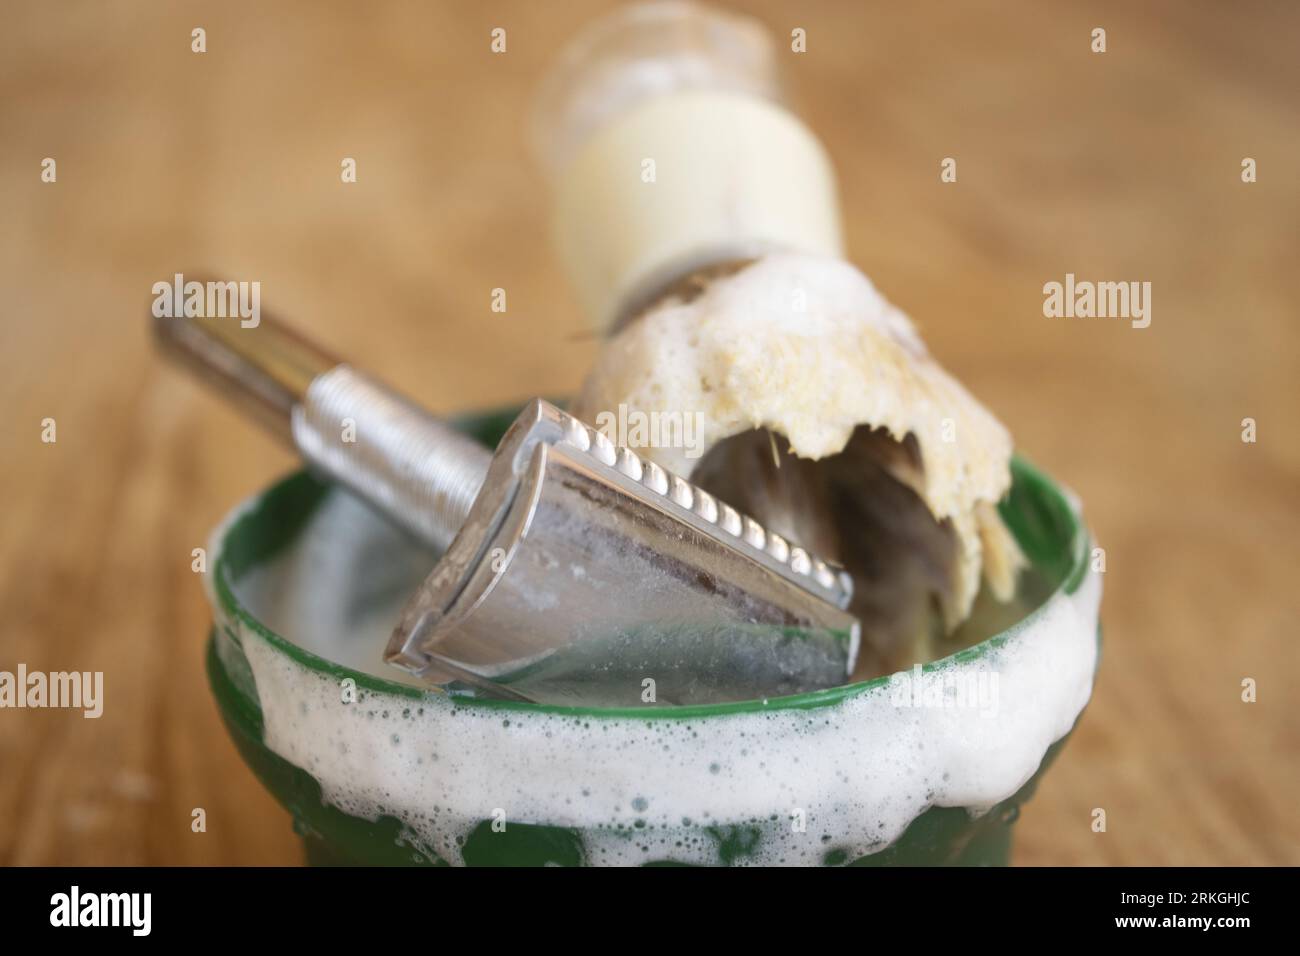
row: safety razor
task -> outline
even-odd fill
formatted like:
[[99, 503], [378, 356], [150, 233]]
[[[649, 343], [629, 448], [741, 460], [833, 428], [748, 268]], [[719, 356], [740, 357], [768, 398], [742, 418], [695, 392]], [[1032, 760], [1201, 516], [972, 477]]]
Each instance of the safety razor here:
[[846, 611], [853, 585], [847, 573], [782, 538], [713, 496], [541, 399], [529, 401], [493, 452], [368, 375], [364, 375], [264, 313], [256, 328], [223, 318], [154, 318], [158, 342], [293, 445], [311, 468], [345, 487], [440, 554], [430, 574], [408, 600], [388, 643], [384, 659], [432, 684], [517, 700], [594, 705], [692, 704], [784, 695], [841, 684], [853, 669], [860, 638], [858, 621]]

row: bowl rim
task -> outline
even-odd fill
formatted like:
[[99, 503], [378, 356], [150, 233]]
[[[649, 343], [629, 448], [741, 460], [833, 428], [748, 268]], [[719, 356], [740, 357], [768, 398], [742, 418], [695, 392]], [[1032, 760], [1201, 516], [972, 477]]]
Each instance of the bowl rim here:
[[[252, 630], [276, 650], [303, 666], [336, 679], [352, 679], [358, 688], [413, 700], [447, 698], [457, 705], [518, 713], [592, 719], [692, 720], [706, 717], [831, 706], [889, 685], [891, 674], [793, 695], [697, 705], [656, 705], [613, 707], [545, 704], [476, 697], [400, 683], [342, 665], [305, 648], [265, 626], [237, 597], [231, 583], [236, 573], [231, 566], [229, 542], [263, 517], [277, 497], [315, 493], [322, 497], [334, 487], [301, 468], [278, 480], [237, 507], [213, 533], [216, 555], [212, 570], [210, 599], [216, 604], [214, 610]], [[1086, 570], [1090, 538], [1076, 499], [1039, 469], [1017, 454], [1011, 461], [1013, 488], [1022, 484], [1051, 505], [1054, 518], [1067, 522], [1069, 565], [1055, 575], [1059, 580], [1038, 606], [1017, 622], [977, 643], [922, 665], [924, 674], [981, 660], [1018, 635], [1025, 634], [1060, 594], [1071, 595], [1080, 588]], [[280, 547], [292, 540], [294, 533], [289, 532]]]

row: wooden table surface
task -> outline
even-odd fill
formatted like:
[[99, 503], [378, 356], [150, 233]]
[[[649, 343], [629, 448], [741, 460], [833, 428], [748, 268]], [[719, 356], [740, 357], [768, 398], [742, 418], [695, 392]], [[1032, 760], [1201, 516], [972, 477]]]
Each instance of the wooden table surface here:
[[[97, 722], [66, 711], [0, 710], [0, 863], [281, 864], [301, 859], [288, 819], [244, 767], [222, 729], [202, 671], [208, 612], [190, 556], [227, 509], [293, 466], [292, 456], [153, 355], [145, 327], [151, 284], [178, 271], [208, 269], [262, 283], [263, 303], [436, 409], [459, 410], [573, 390], [596, 353], [547, 239], [548, 191], [529, 154], [525, 119], [540, 75], [565, 38], [608, 3], [23, 3], [7, 4], [0, 36], [0, 401], [0, 669], [105, 670], [107, 707]], [[1295, 282], [1300, 246], [1300, 6], [1284, 3], [1025, 3], [743, 4], [779, 33], [807, 29], [808, 53], [783, 55], [795, 101], [835, 157], [852, 257], [917, 322], [935, 354], [1011, 427], [1020, 449], [1078, 492], [1107, 555], [1104, 658], [1095, 695], [1074, 738], [1017, 825], [1020, 864], [1300, 864], [1297, 679], [1300, 326]], [[1065, 276], [1152, 282], [1152, 324], [1043, 317], [1042, 285]], [[507, 27], [507, 54], [489, 53], [492, 27]], [[358, 159], [358, 183], [340, 183], [342, 157]], [[958, 159], [958, 183], [938, 181], [944, 156]], [[508, 313], [490, 311], [492, 288], [508, 289]], [[57, 183], [40, 182], [42, 158], [57, 159]], [[207, 53], [190, 52], [194, 26], [207, 29]], [[207, 810], [207, 833], [190, 832], [192, 808]], [[1089, 51], [1095, 26], [1107, 29], [1108, 52]], [[1242, 157], [1257, 160], [1258, 182], [1241, 182]], [[40, 441], [43, 418], [57, 420], [57, 442]], [[1244, 417], [1257, 420], [1257, 442], [1240, 440]], [[1245, 677], [1257, 680], [1258, 702], [1240, 700]], [[1108, 811], [1107, 833], [1090, 829], [1095, 807]]]

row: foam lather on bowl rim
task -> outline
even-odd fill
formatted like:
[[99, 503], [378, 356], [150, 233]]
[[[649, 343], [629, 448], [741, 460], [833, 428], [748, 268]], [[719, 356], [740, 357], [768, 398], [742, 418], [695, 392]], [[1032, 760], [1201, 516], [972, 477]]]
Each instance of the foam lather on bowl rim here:
[[[215, 613], [213, 676], [226, 721], [267, 751], [312, 777], [320, 791], [275, 790], [307, 828], [338, 825], [321, 808], [336, 808], [354, 820], [399, 823], [400, 845], [424, 861], [473, 862], [471, 840], [502, 818], [510, 835], [522, 824], [562, 829], [583, 862], [804, 863], [869, 858], [894, 844], [930, 808], [964, 808], [972, 821], [1018, 792], [1035, 775], [1050, 747], [1070, 731], [1089, 698], [1096, 662], [1101, 575], [1085, 570], [1089, 543], [1077, 510], [1047, 479], [1022, 462], [1009, 506], [1026, 552], [1049, 579], [1050, 594], [1042, 604], [992, 639], [927, 667], [924, 688], [912, 672], [793, 698], [691, 708], [559, 708], [463, 698], [398, 683], [404, 676], [379, 662], [378, 651], [408, 588], [420, 580], [430, 556], [348, 494], [298, 474], [239, 510], [213, 535], [213, 573], [203, 576]], [[929, 694], [948, 681], [989, 691], [965, 706]], [[747, 834], [740, 854], [729, 842], [732, 833]]]

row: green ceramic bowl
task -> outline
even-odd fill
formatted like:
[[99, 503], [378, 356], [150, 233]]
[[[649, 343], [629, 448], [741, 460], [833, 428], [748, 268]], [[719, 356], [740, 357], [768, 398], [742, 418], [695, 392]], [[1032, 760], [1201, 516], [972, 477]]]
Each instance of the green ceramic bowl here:
[[[1088, 699], [1098, 657], [1099, 578], [1086, 570], [1089, 542], [1076, 502], [1034, 467], [1018, 459], [1002, 513], [1028, 558], [1040, 593], [1014, 624], [917, 672], [786, 698], [686, 708], [592, 709], [482, 700], [414, 687], [378, 660], [394, 610], [434, 560], [346, 495], [306, 473], [294, 474], [242, 506], [215, 532], [208, 588], [216, 617], [207, 655], [211, 687], [229, 732], [249, 767], [290, 813], [312, 864], [502, 865], [819, 863], [865, 865], [1006, 864], [1012, 823], [1067, 737]], [[506, 411], [463, 421], [465, 430], [493, 444], [514, 415]]]

